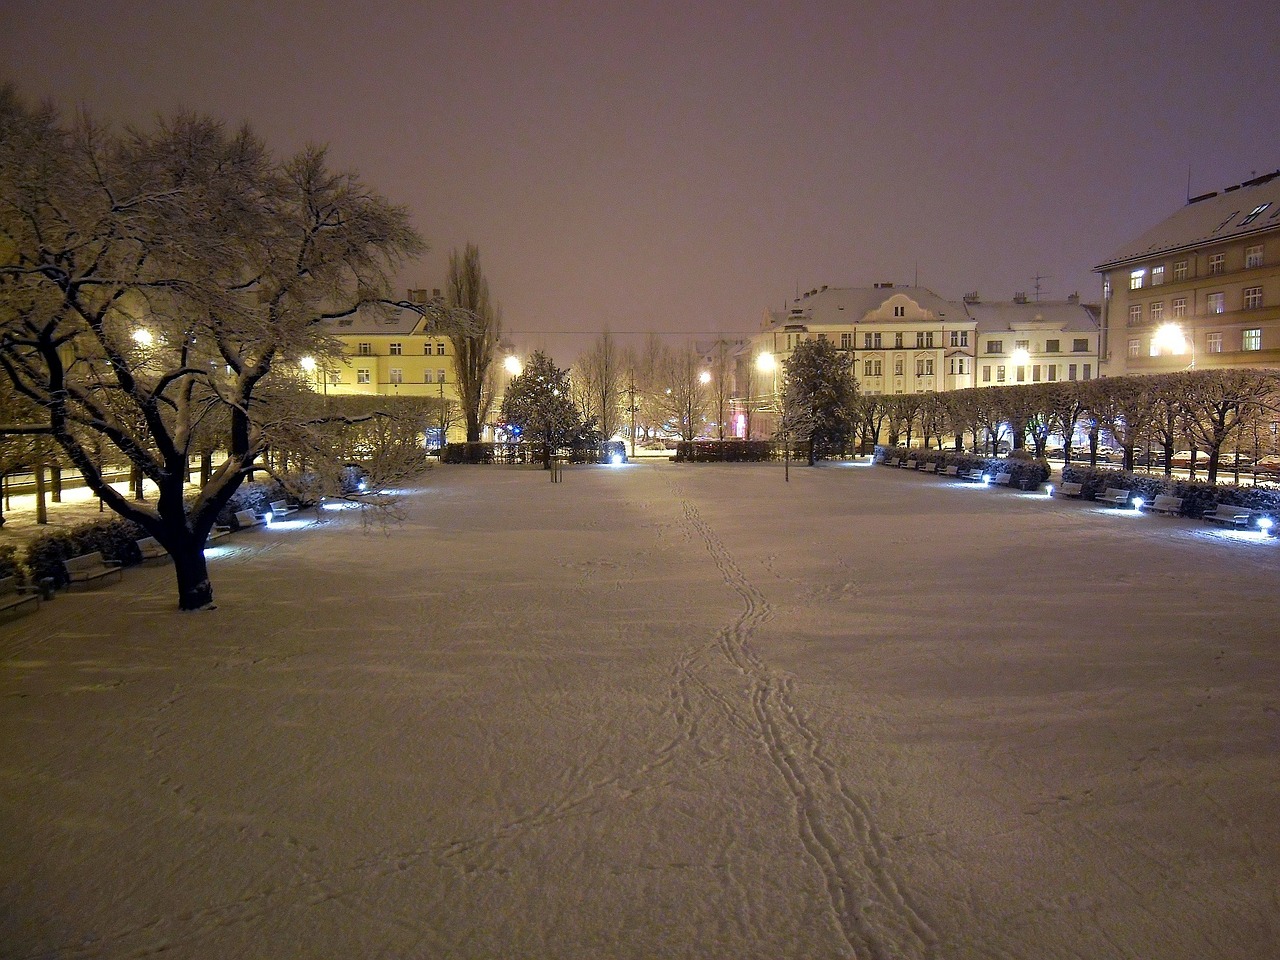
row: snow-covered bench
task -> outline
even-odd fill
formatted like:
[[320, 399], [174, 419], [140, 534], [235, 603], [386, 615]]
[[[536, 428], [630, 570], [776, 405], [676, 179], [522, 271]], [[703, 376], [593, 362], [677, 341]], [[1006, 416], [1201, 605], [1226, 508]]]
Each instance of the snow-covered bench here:
[[984, 475], [983, 471], [979, 468], [973, 468], [959, 471], [958, 476], [960, 479], [974, 482], [981, 482]]
[[68, 587], [78, 583], [88, 583], [113, 575], [122, 579], [123, 570], [121, 562], [116, 560], [105, 560], [100, 552], [95, 551], [78, 557], [68, 558], [62, 562], [68, 578]]
[[1218, 503], [1214, 510], [1203, 514], [1200, 519], [1243, 527], [1247, 526], [1251, 520], [1253, 511], [1249, 508], [1232, 504]]
[[1142, 509], [1152, 512], [1172, 516], [1178, 516], [1181, 512], [1183, 498], [1176, 497], [1165, 494], [1158, 494], [1150, 504], [1143, 504]]
[[1119, 507], [1127, 505], [1129, 496], [1129, 490], [1121, 488], [1114, 488], [1108, 487], [1103, 493], [1095, 496], [1095, 500], [1113, 506]]
[[234, 516], [237, 529], [243, 529], [259, 525], [265, 525], [266, 522], [265, 515], [260, 515], [248, 510], [243, 510], [235, 512]]
[[909, 459], [904, 462], [900, 460], [900, 465], [909, 470], [915, 470], [917, 466], [917, 461], [914, 459]]
[[297, 511], [297, 508], [289, 505], [285, 500], [270, 501], [270, 511], [272, 519], [278, 519], [289, 515]]
[[153, 537], [145, 537], [135, 541], [138, 548], [142, 563], [151, 560], [164, 559], [168, 557], [168, 553], [162, 545]]
[[946, 467], [942, 472], [944, 476], [958, 478], [959, 476], [959, 467], [953, 464]]
[[34, 603], [38, 609], [41, 598], [40, 594], [30, 587], [22, 587], [15, 576], [0, 578], [0, 611], [6, 612], [16, 610], [29, 603]]
[[1056, 490], [1055, 495], [1060, 497], [1075, 498], [1083, 498], [1083, 485], [1078, 482], [1062, 482]]
[[1008, 472], [999, 472], [994, 477], [992, 481], [995, 485], [1012, 486], [1012, 475]]
[[928, 474], [936, 473], [938, 465], [933, 460], [922, 464], [918, 467], [919, 471]]

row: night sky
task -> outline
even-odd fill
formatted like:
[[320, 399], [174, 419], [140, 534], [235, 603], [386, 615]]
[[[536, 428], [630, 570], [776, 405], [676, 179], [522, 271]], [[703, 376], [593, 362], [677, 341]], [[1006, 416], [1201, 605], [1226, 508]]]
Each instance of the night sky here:
[[408, 209], [433, 251], [403, 275], [402, 286], [441, 287], [449, 249], [475, 241], [510, 330], [523, 346], [545, 345], [567, 364], [576, 350], [554, 331], [754, 331], [764, 311], [811, 287], [915, 281], [953, 299], [972, 289], [993, 300], [1033, 289], [1037, 273], [1046, 297], [1100, 296], [1092, 267], [1183, 203], [1194, 195], [1280, 168], [1280, 5], [1273, 1], [1031, 4], [1023, 2], [608, 3], [366, 2], [110, 2], [59, 4], [5, 0], [0, 8], [0, 73], [28, 97], [86, 106], [101, 119], [140, 121], [181, 106], [253, 126], [279, 154], [312, 142], [329, 144], [334, 165], [357, 169], [371, 186]]

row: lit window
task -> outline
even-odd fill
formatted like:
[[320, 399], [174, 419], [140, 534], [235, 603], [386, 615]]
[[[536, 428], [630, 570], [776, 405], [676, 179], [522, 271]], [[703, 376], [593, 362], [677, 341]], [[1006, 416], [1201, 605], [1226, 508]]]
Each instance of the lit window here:
[[996, 376], [997, 382], [1005, 382], [1006, 378], [1006, 369], [1004, 365], [998, 365], [996, 369]]
[[1142, 304], [1135, 304], [1130, 306], [1129, 311], [1129, 326], [1135, 326], [1140, 325], [1142, 321]]
[[991, 354], [999, 354], [1003, 353], [1003, 344], [1002, 340], [991, 340], [988, 341], [986, 353]]
[[1160, 265], [1152, 268], [1151, 275], [1151, 285], [1153, 286], [1163, 284], [1165, 281], [1165, 265]]
[[1175, 282], [1186, 281], [1188, 273], [1188, 261], [1184, 260], [1175, 262], [1173, 270], [1173, 278]]
[[1207, 351], [1210, 353], [1219, 353], [1223, 352], [1223, 334], [1220, 332], [1209, 332], [1206, 337]]
[[1241, 222], [1240, 226], [1248, 225], [1270, 206], [1270, 202], [1265, 202], [1255, 207]]
[[1045, 353], [1056, 353], [1060, 352], [1060, 341], [1057, 339], [1052, 339], [1050, 340], [1046, 340], [1045, 347]]
[[401, 356], [403, 352], [402, 347], [402, 343], [398, 342], [391, 342], [389, 346], [390, 354], [392, 356]]
[[1131, 271], [1129, 289], [1140, 289], [1144, 286], [1145, 268]]
[[1209, 271], [1210, 275], [1222, 274], [1225, 269], [1225, 253], [1216, 253], [1209, 256]]
[[1255, 351], [1261, 349], [1261, 328], [1252, 328], [1243, 331], [1242, 340], [1242, 349], [1248, 351]]
[[1245, 288], [1243, 292], [1244, 309], [1256, 309], [1263, 306], [1263, 288], [1260, 286]]
[[1255, 268], [1263, 265], [1263, 245], [1259, 244], [1247, 247], [1245, 254], [1245, 268]]
[[1089, 342], [1087, 338], [1073, 338], [1073, 352], [1089, 352]]
[[1149, 305], [1150, 317], [1151, 324], [1159, 324], [1163, 319], [1163, 301], [1157, 301]]
[[1175, 319], [1185, 317], [1187, 309], [1187, 301], [1185, 297], [1182, 298], [1175, 298], [1172, 302], [1172, 315]]
[[1209, 294], [1207, 298], [1207, 311], [1211, 314], [1222, 314], [1225, 310], [1225, 294], [1221, 292]]
[[401, 368], [391, 368], [389, 372], [390, 383], [395, 384], [399, 384], [403, 383], [403, 372]]
[[[1139, 339], [1128, 339], [1128, 357], [1132, 358], [1136, 358], [1140, 356], [1141, 343]], [[1153, 344], [1153, 350], [1155, 350], [1154, 343]]]
[[371, 381], [370, 370], [366, 368], [357, 368], [357, 384], [369, 384]]
[[372, 355], [371, 342], [359, 342], [357, 352], [361, 356], [368, 356]]

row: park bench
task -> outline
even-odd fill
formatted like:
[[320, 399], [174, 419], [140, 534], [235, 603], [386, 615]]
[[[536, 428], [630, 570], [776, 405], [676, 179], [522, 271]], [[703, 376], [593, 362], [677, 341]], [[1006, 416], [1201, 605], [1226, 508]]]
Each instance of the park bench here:
[[241, 510], [234, 514], [236, 529], [244, 529], [259, 525], [265, 525], [266, 522], [265, 515], [256, 514], [249, 510]]
[[1012, 475], [1008, 472], [999, 472], [994, 477], [992, 481], [995, 485], [1012, 486]]
[[920, 465], [918, 469], [922, 472], [928, 474], [936, 473], [937, 469], [937, 464], [931, 461]]
[[900, 466], [904, 466], [907, 470], [915, 470], [917, 467], [917, 461], [914, 459], [909, 459], [904, 462], [900, 460]]
[[1083, 485], [1078, 482], [1063, 482], [1057, 489], [1055, 495], [1060, 497], [1075, 498], [1083, 498]]
[[953, 464], [946, 467], [943, 473], [944, 476], [959, 478], [959, 467]]
[[9, 576], [0, 579], [0, 612], [16, 611], [24, 605], [33, 602], [38, 609], [41, 597], [34, 587], [25, 587], [19, 584], [17, 576]]
[[88, 583], [113, 575], [122, 578], [123, 571], [121, 562], [116, 560], [105, 560], [100, 552], [95, 551], [78, 557], [68, 558], [62, 562], [68, 578], [68, 587], [78, 583]]
[[981, 482], [984, 475], [983, 471], [979, 468], [970, 468], [972, 469], [962, 470], [958, 473], [958, 478], [972, 482]]
[[144, 563], [150, 560], [168, 559], [168, 553], [162, 545], [153, 537], [145, 537], [135, 541], [140, 554], [141, 560]]
[[1249, 508], [1239, 506], [1232, 504], [1218, 503], [1213, 511], [1202, 514], [1203, 520], [1243, 527], [1247, 526], [1251, 520], [1253, 511]]
[[278, 519], [289, 515], [297, 511], [297, 508], [289, 505], [285, 500], [270, 501], [270, 512], [273, 519]]
[[1129, 490], [1121, 488], [1114, 488], [1108, 487], [1103, 493], [1095, 496], [1095, 500], [1111, 506], [1121, 507], [1127, 505], [1129, 496]]
[[1181, 512], [1183, 498], [1176, 497], [1165, 494], [1158, 494], [1151, 504], [1142, 504], [1142, 509], [1169, 516], [1178, 516]]

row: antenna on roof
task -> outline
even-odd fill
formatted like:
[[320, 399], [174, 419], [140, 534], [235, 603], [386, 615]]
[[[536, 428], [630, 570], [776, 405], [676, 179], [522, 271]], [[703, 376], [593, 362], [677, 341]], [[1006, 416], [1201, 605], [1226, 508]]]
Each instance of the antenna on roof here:
[[1053, 279], [1050, 277], [1037, 274], [1034, 278], [1035, 301], [1039, 302], [1041, 298], [1041, 281], [1045, 279]]
[[1191, 165], [1189, 162], [1188, 167], [1186, 194], [1187, 202], [1191, 202]]

